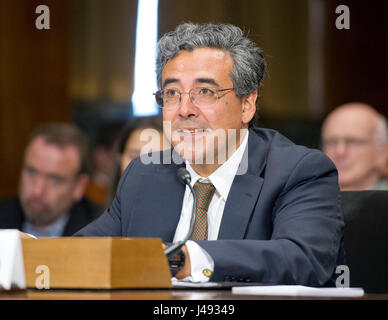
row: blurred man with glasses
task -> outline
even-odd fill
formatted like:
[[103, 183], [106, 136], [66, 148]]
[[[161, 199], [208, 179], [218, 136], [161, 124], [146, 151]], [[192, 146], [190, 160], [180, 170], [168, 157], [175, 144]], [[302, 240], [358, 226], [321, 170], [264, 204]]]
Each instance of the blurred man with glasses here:
[[142, 157], [134, 159], [123, 174], [112, 206], [99, 218], [76, 234], [80, 236], [106, 236], [159, 237], [166, 243], [182, 241], [190, 228], [191, 214], [194, 201], [189, 187], [184, 185], [177, 176], [178, 168], [186, 168], [192, 178], [190, 184], [198, 197], [194, 227], [190, 239], [170, 262], [171, 274], [177, 278], [197, 282], [207, 281], [252, 282], [272, 284], [301, 284], [319, 286], [331, 283], [338, 257], [342, 257], [341, 245], [343, 222], [338, 200], [337, 172], [330, 160], [322, 152], [295, 145], [275, 130], [256, 128], [255, 118], [259, 93], [266, 68], [264, 53], [235, 26], [222, 24], [183, 24], [163, 36], [158, 43], [157, 76], [159, 91], [155, 93], [156, 101], [163, 110], [164, 132], [173, 149], [157, 153], [162, 161], [154, 164], [142, 162]]
[[347, 103], [337, 108], [328, 115], [323, 124], [322, 129], [322, 144], [323, 150], [331, 159], [337, 167], [339, 176], [339, 183], [341, 190], [345, 191], [354, 190], [381, 190], [388, 189], [388, 181], [379, 179], [385, 166], [387, 159], [388, 146], [387, 125], [385, 118], [381, 115], [372, 107], [363, 103]]

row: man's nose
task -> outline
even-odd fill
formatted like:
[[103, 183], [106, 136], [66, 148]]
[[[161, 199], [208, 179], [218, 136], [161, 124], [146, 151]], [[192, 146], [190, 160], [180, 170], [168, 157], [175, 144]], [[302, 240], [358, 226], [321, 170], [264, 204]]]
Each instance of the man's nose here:
[[335, 152], [336, 156], [341, 156], [341, 157], [346, 155], [348, 150], [348, 148], [345, 142], [346, 141], [341, 140], [339, 141], [338, 141], [335, 147]]
[[185, 118], [192, 117], [197, 117], [199, 114], [199, 107], [195, 106], [189, 94], [187, 93], [182, 93], [179, 105], [179, 114], [180, 116]]
[[46, 192], [47, 184], [46, 180], [42, 177], [37, 177], [36, 179], [35, 177], [32, 187], [32, 194], [35, 196], [44, 196], [42, 195]]

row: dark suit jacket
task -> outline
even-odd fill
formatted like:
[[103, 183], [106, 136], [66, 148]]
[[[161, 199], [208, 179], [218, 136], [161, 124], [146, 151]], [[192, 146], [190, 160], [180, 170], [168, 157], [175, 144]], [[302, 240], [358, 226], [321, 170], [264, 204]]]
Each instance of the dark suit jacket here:
[[[332, 162], [321, 152], [296, 145], [274, 130], [254, 128], [250, 130], [248, 142], [248, 168], [246, 174], [235, 176], [224, 210], [217, 241], [197, 241], [214, 259], [215, 269], [209, 281], [249, 281], [270, 284], [299, 284], [315, 286], [327, 284], [334, 271], [343, 233], [343, 223], [336, 169]], [[118, 187], [117, 194], [110, 208], [94, 222], [80, 231], [76, 236], [160, 237], [165, 242], [172, 242], [180, 217], [185, 187], [178, 179], [176, 173], [177, 169], [185, 164], [143, 164], [140, 158], [132, 161], [123, 175]]]
[[350, 286], [355, 287], [362, 287], [368, 293], [388, 293], [388, 277], [386, 277], [388, 266], [388, 214], [387, 210], [388, 202], [388, 190], [366, 190], [364, 191], [346, 191], [342, 192], [342, 205], [345, 223], [346, 227], [344, 233], [346, 241], [345, 242], [346, 256], [350, 272]]
[[[70, 209], [70, 217], [66, 225], [62, 236], [70, 236], [94, 220], [102, 213], [102, 209], [98, 206], [86, 198], [84, 198]], [[25, 216], [18, 197], [9, 199], [0, 200], [0, 228], [15, 229], [21, 230], [23, 224], [25, 220]]]

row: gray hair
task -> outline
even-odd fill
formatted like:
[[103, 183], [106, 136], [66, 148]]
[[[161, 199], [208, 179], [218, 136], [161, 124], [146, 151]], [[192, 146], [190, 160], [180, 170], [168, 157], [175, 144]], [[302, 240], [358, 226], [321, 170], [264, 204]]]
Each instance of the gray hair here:
[[[220, 49], [229, 52], [234, 61], [234, 66], [230, 74], [235, 90], [236, 96], [241, 99], [251, 93], [260, 89], [266, 69], [266, 64], [263, 52], [254, 42], [244, 36], [243, 32], [239, 27], [228, 24], [199, 24], [185, 23], [178, 26], [174, 31], [166, 33], [158, 42], [158, 55], [156, 64], [157, 82], [159, 89], [162, 89], [162, 72], [167, 62], [177, 56], [181, 50], [192, 51], [197, 48], [203, 48], [203, 47]], [[251, 126], [256, 119], [252, 119], [250, 126]]]

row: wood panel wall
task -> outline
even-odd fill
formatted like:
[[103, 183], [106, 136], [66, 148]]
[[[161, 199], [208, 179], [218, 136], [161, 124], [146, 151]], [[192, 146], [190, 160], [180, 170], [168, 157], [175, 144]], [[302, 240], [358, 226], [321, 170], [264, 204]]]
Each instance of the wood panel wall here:
[[0, 5], [0, 162], [0, 197], [10, 196], [16, 193], [25, 142], [31, 130], [41, 123], [49, 121], [70, 121], [72, 112], [67, 93], [68, 77], [68, 1], [47, 0], [43, 2], [49, 7], [51, 13], [50, 30], [38, 30], [35, 26], [35, 19], [39, 16], [35, 12], [36, 7], [43, 1], [32, 0], [1, 0]]
[[[291, 120], [299, 119], [311, 123], [315, 131], [320, 131], [315, 123], [336, 106], [344, 102], [356, 100], [372, 104], [383, 114], [388, 115], [388, 89], [387, 85], [388, 63], [388, 44], [386, 40], [388, 1], [371, 0], [367, 3], [363, 0], [226, 0], [159, 0], [159, 35], [171, 30], [184, 21], [233, 23], [245, 29], [253, 40], [262, 46], [267, 57], [268, 70], [261, 96], [261, 120], [274, 119], [293, 127], [303, 133], [303, 126], [296, 124]], [[81, 100], [92, 106], [95, 101], [104, 101], [122, 103], [130, 99], [133, 86], [132, 76], [137, 4], [137, 0], [0, 0], [0, 198], [16, 193], [25, 141], [31, 130], [41, 123], [52, 121], [73, 121], [73, 100]], [[323, 72], [323, 109], [315, 110], [309, 95], [309, 80], [311, 76], [308, 57], [311, 46], [309, 42], [309, 9], [312, 2], [322, 4], [324, 18], [323, 58], [321, 68]], [[351, 30], [340, 31], [335, 28], [335, 7], [341, 4], [349, 5], [351, 15]], [[50, 7], [51, 30], [39, 30], [35, 28], [36, 8], [40, 3]]]
[[[388, 43], [387, 39], [388, 25], [388, 2], [376, 0], [365, 1], [359, 0], [327, 0], [326, 5], [326, 43], [325, 62], [326, 77], [325, 81], [326, 113], [342, 103], [353, 101], [369, 103], [388, 118]], [[350, 12], [350, 30], [338, 30], [335, 26], [335, 9], [339, 4], [348, 5]]]

